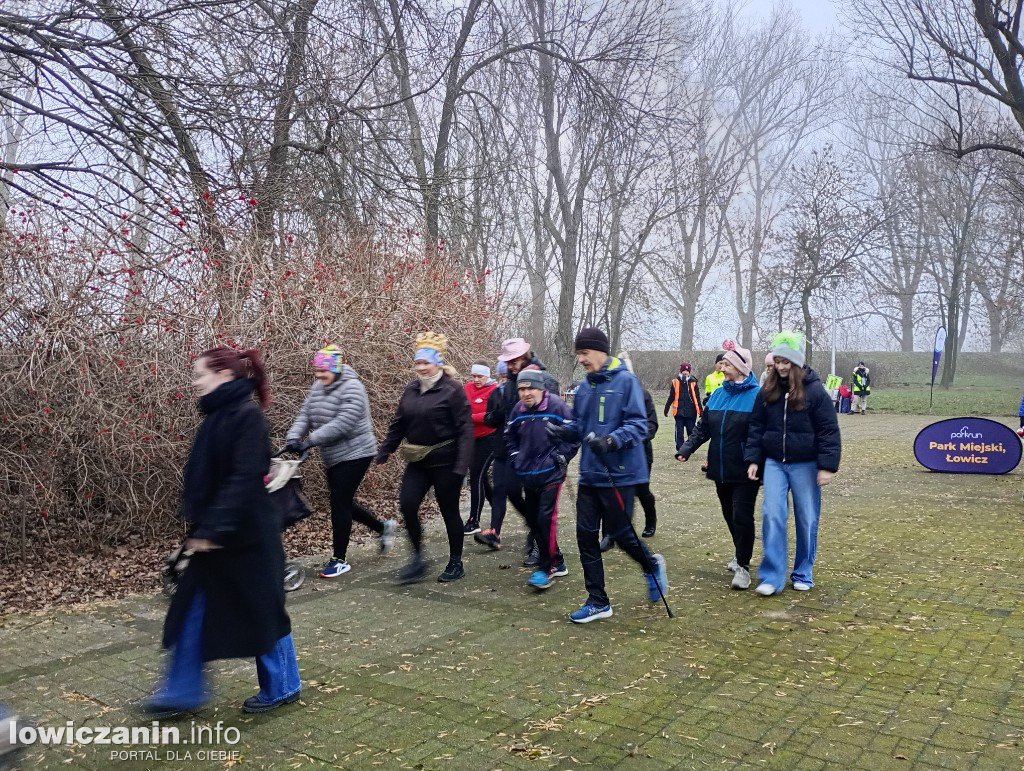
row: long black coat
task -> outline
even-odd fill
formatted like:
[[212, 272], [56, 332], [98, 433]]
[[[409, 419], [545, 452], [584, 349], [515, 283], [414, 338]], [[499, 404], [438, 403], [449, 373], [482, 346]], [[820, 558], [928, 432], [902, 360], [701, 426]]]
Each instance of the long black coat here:
[[206, 600], [200, 641], [204, 660], [260, 656], [291, 630], [284, 597], [284, 554], [280, 532], [280, 520], [262, 481], [269, 468], [270, 446], [266, 421], [253, 396], [253, 383], [248, 380], [231, 380], [200, 399], [200, 407], [206, 416], [195, 438], [185, 470], [182, 515], [190, 524], [189, 537], [210, 539], [223, 547], [192, 556], [170, 605], [164, 628], [163, 645], [170, 648], [177, 640], [186, 614], [197, 592], [202, 592]]

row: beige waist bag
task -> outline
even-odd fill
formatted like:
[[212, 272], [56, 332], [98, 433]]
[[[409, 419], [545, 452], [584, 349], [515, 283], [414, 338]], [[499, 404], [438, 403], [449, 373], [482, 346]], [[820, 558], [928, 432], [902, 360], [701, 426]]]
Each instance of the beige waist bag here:
[[399, 446], [398, 451], [402, 458], [408, 462], [416, 462], [421, 461], [427, 457], [432, 451], [452, 443], [455, 439], [450, 439], [434, 445], [423, 445], [410, 443], [403, 440]]

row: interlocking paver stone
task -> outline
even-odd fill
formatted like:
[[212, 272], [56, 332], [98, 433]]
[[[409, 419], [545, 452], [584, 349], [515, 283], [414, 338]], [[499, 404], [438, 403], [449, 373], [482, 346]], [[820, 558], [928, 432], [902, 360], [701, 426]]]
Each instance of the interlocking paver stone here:
[[[1000, 477], [934, 475], [914, 466], [910, 443], [926, 418], [893, 416], [843, 417], [844, 469], [825, 492], [815, 589], [806, 595], [788, 590], [770, 599], [731, 590], [724, 564], [732, 553], [712, 485], [700, 476], [697, 463], [674, 464], [668, 420], [656, 443], [655, 491], [659, 508], [658, 535], [651, 544], [668, 559], [674, 621], [644, 599], [645, 583], [631, 562], [616, 550], [606, 555], [608, 585], [615, 616], [580, 628], [564, 618], [585, 596], [574, 543], [571, 493], [563, 496], [561, 538], [571, 574], [542, 595], [524, 586], [528, 571], [520, 567], [522, 523], [510, 512], [504, 551], [491, 553], [466, 540], [467, 578], [452, 585], [395, 586], [390, 581], [408, 553], [404, 542], [391, 557], [380, 557], [372, 544], [352, 548], [353, 571], [333, 583], [312, 579], [288, 600], [305, 687], [301, 701], [269, 715], [243, 716], [237, 705], [256, 688], [252, 662], [219, 662], [211, 667], [218, 698], [210, 706], [178, 723], [185, 735], [194, 723], [237, 727], [240, 742], [166, 747], [35, 746], [21, 758], [25, 767], [191, 769], [224, 764], [196, 759], [198, 749], [240, 750], [246, 768], [594, 768], [772, 768], [777, 769], [1024, 768], [1024, 711], [1019, 700], [1024, 664], [1017, 533], [1024, 507], [1021, 471]], [[39, 615], [0, 617], [0, 694], [41, 725], [147, 725], [134, 707], [152, 685], [162, 661], [157, 647], [165, 601], [154, 595]], [[429, 523], [426, 543], [439, 571], [445, 550], [439, 523]], [[161, 760], [110, 760], [111, 749], [155, 751]]]

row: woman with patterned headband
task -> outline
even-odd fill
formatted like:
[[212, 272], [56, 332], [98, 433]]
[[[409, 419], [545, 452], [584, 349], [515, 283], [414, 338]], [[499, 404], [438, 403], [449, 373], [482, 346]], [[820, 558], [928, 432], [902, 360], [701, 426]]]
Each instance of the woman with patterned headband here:
[[317, 353], [313, 359], [314, 381], [287, 436], [286, 451], [301, 452], [313, 447], [319, 447], [329, 485], [333, 542], [332, 557], [318, 575], [326, 579], [339, 577], [350, 570], [347, 554], [353, 519], [380, 535], [380, 549], [387, 552], [394, 543], [395, 519], [380, 521], [369, 511], [353, 500], [376, 452], [376, 441], [371, 424], [369, 403], [365, 389], [354, 370], [344, 362], [341, 350], [332, 344]]
[[408, 384], [400, 398], [396, 412], [377, 454], [376, 462], [383, 465], [397, 449], [407, 463], [400, 486], [399, 505], [414, 552], [413, 558], [399, 573], [399, 583], [410, 583], [422, 580], [428, 570], [422, 551], [422, 531], [419, 519], [419, 510], [428, 491], [432, 488], [446, 527], [450, 552], [448, 565], [438, 578], [441, 583], [461, 579], [465, 573], [462, 561], [464, 527], [459, 508], [459, 501], [463, 480], [469, 470], [473, 452], [474, 434], [469, 401], [454, 369], [443, 362], [448, 340], [444, 336], [428, 331], [417, 336], [413, 359], [416, 378]]

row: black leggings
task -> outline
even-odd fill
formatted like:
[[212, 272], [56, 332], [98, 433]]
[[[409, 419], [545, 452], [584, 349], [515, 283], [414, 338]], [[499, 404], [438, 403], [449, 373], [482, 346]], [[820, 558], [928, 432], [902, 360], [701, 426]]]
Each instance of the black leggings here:
[[[656, 528], [657, 520], [655, 502], [655, 497], [650, 489], [650, 482], [639, 484], [636, 485], [636, 498], [640, 503], [644, 513], [645, 521], [645, 529]], [[648, 464], [648, 476], [650, 480], [650, 475], [652, 464]]]
[[419, 509], [428, 491], [432, 488], [446, 527], [451, 560], [461, 560], [464, 538], [462, 521], [459, 506], [463, 477], [453, 473], [451, 465], [428, 467], [418, 463], [408, 463], [402, 478], [399, 495], [399, 505], [410, 540], [417, 554], [421, 552], [422, 528], [419, 518]]
[[754, 507], [760, 484], [759, 482], [716, 483], [716, 489], [721, 505], [723, 516], [731, 534], [735, 549], [735, 558], [741, 567], [749, 569], [755, 538]]
[[470, 512], [467, 524], [479, 525], [485, 498], [489, 503], [493, 497], [490, 483], [488, 479], [488, 471], [493, 458], [493, 449], [495, 433], [474, 439], [473, 458], [469, 474], [469, 480], [471, 495]]
[[366, 509], [353, 501], [356, 491], [372, 461], [372, 456], [337, 463], [326, 470], [330, 493], [331, 517], [333, 536], [333, 558], [344, 561], [349, 543], [353, 519], [379, 534], [383, 531], [383, 523]]

